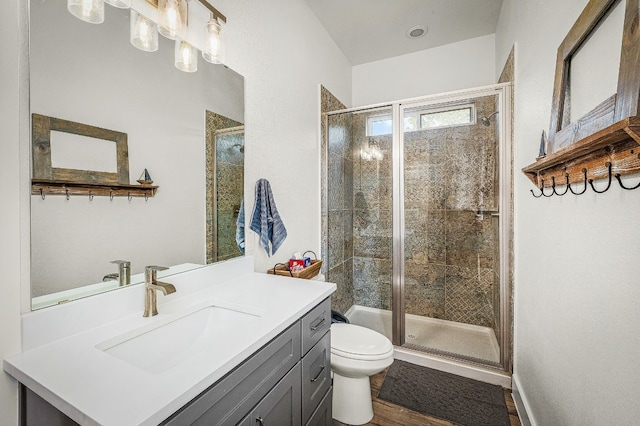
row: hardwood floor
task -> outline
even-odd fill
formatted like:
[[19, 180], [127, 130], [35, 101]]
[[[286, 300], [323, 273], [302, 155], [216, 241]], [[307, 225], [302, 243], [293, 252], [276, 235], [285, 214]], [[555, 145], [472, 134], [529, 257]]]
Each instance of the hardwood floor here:
[[[451, 422], [428, 416], [377, 398], [378, 393], [382, 385], [386, 372], [385, 371], [371, 377], [371, 389], [373, 402], [374, 418], [366, 425], [375, 426], [456, 426]], [[517, 414], [515, 406], [509, 389], [504, 389], [504, 395], [507, 408], [509, 412], [510, 422], [510, 426], [521, 426], [520, 420]], [[333, 426], [343, 426], [343, 423], [333, 420]]]

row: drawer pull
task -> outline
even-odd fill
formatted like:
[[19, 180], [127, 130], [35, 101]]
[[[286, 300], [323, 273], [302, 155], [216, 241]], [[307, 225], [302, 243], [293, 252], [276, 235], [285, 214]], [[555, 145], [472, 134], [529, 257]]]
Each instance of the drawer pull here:
[[325, 323], [326, 319], [324, 316], [315, 326], [311, 326], [311, 331], [315, 331], [319, 328]]
[[311, 382], [315, 382], [319, 379], [323, 372], [326, 366], [322, 365], [319, 372], [315, 377], [310, 380]]
[[262, 417], [258, 417], [257, 416], [256, 421], [260, 426], [264, 426], [264, 419]]

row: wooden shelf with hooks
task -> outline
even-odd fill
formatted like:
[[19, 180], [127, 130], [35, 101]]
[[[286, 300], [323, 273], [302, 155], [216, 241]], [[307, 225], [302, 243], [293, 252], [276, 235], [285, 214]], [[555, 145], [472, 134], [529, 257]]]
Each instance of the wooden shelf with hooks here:
[[40, 195], [44, 196], [51, 195], [66, 195], [71, 196], [82, 195], [91, 197], [96, 196], [125, 197], [153, 197], [159, 186], [145, 185], [107, 184], [84, 182], [77, 182], [56, 180], [38, 179], [32, 179], [32, 195]]
[[609, 177], [608, 162], [612, 165], [612, 174], [626, 175], [640, 172], [640, 117], [630, 117], [624, 119], [574, 143], [527, 166], [522, 170], [537, 187], [551, 187], [555, 184], [559, 186], [563, 185], [584, 182], [584, 168], [587, 172], [587, 179], [597, 180]]

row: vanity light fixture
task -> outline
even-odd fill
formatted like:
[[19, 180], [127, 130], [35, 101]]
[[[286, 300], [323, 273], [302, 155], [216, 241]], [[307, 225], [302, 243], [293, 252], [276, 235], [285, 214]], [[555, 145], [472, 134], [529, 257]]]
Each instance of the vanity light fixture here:
[[171, 40], [184, 39], [186, 35], [188, 10], [187, 4], [186, 0], [158, 0], [158, 8], [159, 16], [158, 29], [161, 35]]
[[118, 8], [127, 9], [131, 7], [131, 0], [104, 0], [104, 2], [110, 5]]
[[104, 8], [104, 0], [67, 0], [67, 8], [70, 13], [76, 17], [86, 22], [96, 24], [104, 22], [104, 17], [105, 13]]
[[205, 29], [205, 42], [202, 54], [203, 58], [208, 62], [215, 64], [219, 64], [223, 63], [223, 43], [221, 29], [222, 29], [217, 17], [212, 13], [211, 19], [208, 22]]
[[158, 50], [158, 27], [156, 23], [133, 9], [130, 9], [130, 41], [132, 45], [141, 50], [148, 52], [154, 52]]
[[197, 64], [198, 60], [197, 49], [185, 41], [181, 40], [176, 40], [175, 45], [175, 66], [180, 70], [186, 72], [193, 72], [197, 71]]
[[[175, 40], [175, 64], [178, 69], [187, 72], [197, 72], [197, 49], [186, 40], [188, 21], [188, 0], [147, 0], [145, 1], [158, 9], [157, 22], [132, 8], [132, 0], [67, 0], [67, 9], [75, 16], [82, 20], [92, 23], [102, 23], [104, 19], [104, 2], [119, 8], [130, 8], [130, 41], [132, 45], [141, 50], [151, 52], [158, 50], [158, 33], [171, 40]], [[202, 55], [205, 60], [214, 64], [222, 64], [224, 60], [224, 45], [222, 35], [222, 24], [226, 22], [226, 17], [215, 8], [206, 0], [196, 0], [210, 12], [211, 16], [205, 27]]]

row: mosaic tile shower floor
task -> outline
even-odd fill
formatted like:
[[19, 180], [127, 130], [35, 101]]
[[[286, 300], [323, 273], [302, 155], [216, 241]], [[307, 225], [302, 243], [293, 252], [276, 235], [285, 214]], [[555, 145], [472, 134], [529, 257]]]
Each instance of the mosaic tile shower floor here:
[[[407, 314], [405, 325], [407, 337], [406, 343], [421, 346], [440, 351], [458, 354], [467, 357], [499, 363], [499, 348], [494, 330], [490, 328], [425, 317]], [[388, 310], [377, 309], [354, 305], [345, 314], [353, 324], [373, 329], [391, 339], [392, 329], [392, 313]]]

